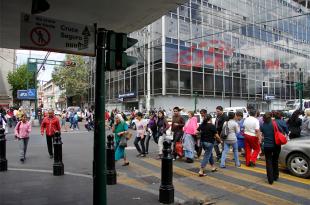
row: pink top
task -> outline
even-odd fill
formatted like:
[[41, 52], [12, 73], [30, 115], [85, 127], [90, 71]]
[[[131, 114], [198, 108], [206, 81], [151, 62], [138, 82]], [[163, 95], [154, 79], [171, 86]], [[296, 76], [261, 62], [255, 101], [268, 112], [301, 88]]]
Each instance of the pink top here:
[[15, 130], [15, 136], [17, 136], [19, 138], [29, 138], [29, 135], [31, 131], [31, 126], [30, 122], [26, 121], [28, 122], [24, 123], [21, 121], [16, 125]]
[[183, 128], [184, 133], [192, 135], [195, 135], [197, 131], [198, 126], [197, 122], [197, 118], [195, 117], [193, 117], [188, 120]]

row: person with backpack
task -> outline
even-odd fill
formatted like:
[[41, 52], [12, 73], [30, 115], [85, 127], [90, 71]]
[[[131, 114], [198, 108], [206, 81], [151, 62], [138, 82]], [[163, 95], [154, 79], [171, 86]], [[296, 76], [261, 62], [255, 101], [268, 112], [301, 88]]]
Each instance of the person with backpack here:
[[229, 152], [230, 148], [230, 146], [232, 146], [234, 155], [235, 165], [236, 167], [240, 167], [241, 166], [238, 155], [238, 150], [237, 133], [241, 132], [240, 131], [240, 128], [238, 124], [235, 120], [235, 113], [231, 112], [229, 112], [228, 117], [228, 121], [227, 121], [224, 123], [221, 135], [224, 142], [224, 149], [222, 153], [220, 167], [222, 168], [226, 168], [225, 164], [227, 153]]
[[31, 124], [27, 119], [27, 117], [24, 113], [21, 117], [21, 121], [19, 121], [15, 128], [15, 136], [18, 140], [19, 142], [20, 156], [20, 160], [23, 164], [26, 159], [26, 155], [29, 138], [31, 131]]

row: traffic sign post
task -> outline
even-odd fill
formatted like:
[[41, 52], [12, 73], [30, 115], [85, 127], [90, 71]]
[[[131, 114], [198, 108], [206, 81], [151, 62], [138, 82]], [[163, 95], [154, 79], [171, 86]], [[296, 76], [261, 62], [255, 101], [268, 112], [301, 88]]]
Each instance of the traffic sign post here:
[[92, 25], [86, 25], [80, 24], [64, 21], [42, 16], [37, 15], [33, 15], [22, 13], [21, 16], [21, 24], [20, 47], [25, 49], [36, 50], [40, 50], [58, 52], [66, 53], [89, 56], [95, 56], [95, 27]]

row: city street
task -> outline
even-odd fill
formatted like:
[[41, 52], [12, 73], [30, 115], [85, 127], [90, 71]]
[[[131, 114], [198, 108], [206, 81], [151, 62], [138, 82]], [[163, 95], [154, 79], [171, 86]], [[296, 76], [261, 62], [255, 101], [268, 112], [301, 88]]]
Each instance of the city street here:
[[[56, 193], [55, 200], [65, 197], [64, 201], [59, 203], [70, 202], [70, 197], [81, 201], [77, 204], [92, 204], [92, 179], [93, 141], [93, 132], [88, 132], [80, 125], [81, 131], [62, 132], [63, 146], [63, 159], [65, 170], [65, 176], [55, 177], [51, 175], [52, 171], [53, 160], [49, 158], [45, 138], [39, 137], [39, 128], [34, 127], [29, 143], [26, 162], [22, 164], [19, 160], [18, 144], [11, 132], [7, 135], [7, 155], [9, 171], [5, 173], [0, 173], [1, 184], [0, 191], [1, 204], [18, 204], [12, 201], [15, 195], [22, 204], [43, 204], [46, 193]], [[285, 170], [281, 169], [280, 179], [272, 185], [267, 184], [264, 161], [259, 160], [255, 168], [244, 167], [244, 158], [240, 158], [243, 162], [241, 168], [235, 168], [230, 154], [226, 169], [221, 169], [213, 174], [210, 170], [205, 177], [198, 177], [198, 169], [200, 164], [198, 158], [192, 165], [179, 160], [174, 161], [174, 185], [176, 202], [183, 202], [196, 199], [210, 203], [221, 204], [310, 204], [310, 180], [298, 178], [288, 174]], [[126, 167], [121, 166], [122, 162], [116, 164], [118, 184], [134, 188], [135, 192], [129, 192], [126, 188], [118, 189], [117, 196], [113, 190], [117, 186], [108, 186], [108, 201], [110, 205], [111, 198], [131, 194], [130, 201], [121, 204], [156, 204], [158, 199], [158, 192], [160, 184], [161, 161], [156, 159], [156, 145], [152, 139], [150, 143], [150, 154], [144, 158], [136, 158], [137, 152], [133, 145], [133, 139], [131, 139], [127, 148], [128, 158], [131, 164]], [[23, 200], [24, 195], [20, 190], [17, 183], [8, 183], [13, 180], [29, 184], [29, 190], [21, 190], [28, 194], [38, 194], [37, 200]], [[31, 193], [31, 189], [42, 186], [42, 192], [35, 192]], [[62, 188], [58, 190], [49, 184], [56, 183]], [[32, 178], [25, 179], [22, 175], [26, 174]], [[65, 189], [66, 194], [62, 193]]]

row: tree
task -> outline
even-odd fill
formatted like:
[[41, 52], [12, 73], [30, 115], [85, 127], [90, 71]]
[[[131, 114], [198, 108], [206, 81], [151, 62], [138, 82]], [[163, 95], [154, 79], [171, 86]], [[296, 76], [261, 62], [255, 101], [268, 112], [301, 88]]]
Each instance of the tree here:
[[23, 64], [14, 71], [10, 71], [7, 76], [8, 83], [10, 84], [12, 88], [11, 87], [13, 99], [14, 102], [18, 101], [17, 98], [17, 90], [26, 90], [27, 88], [34, 88], [35, 86], [34, 87], [35, 84], [34, 73], [32, 73], [28, 72], [27, 68], [27, 64]]
[[88, 80], [88, 68], [82, 56], [72, 55], [66, 55], [65, 64], [66, 65], [62, 66], [56, 67], [52, 74], [52, 81], [58, 86], [62, 89], [65, 90], [65, 94], [67, 98], [72, 97], [78, 97], [81, 101], [86, 94], [87, 94], [89, 85]]

